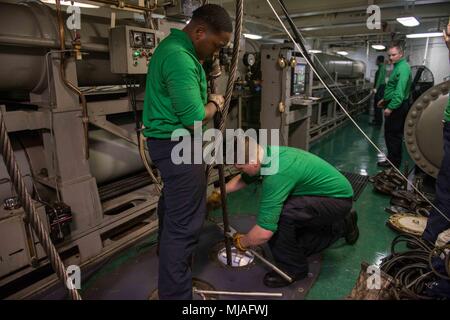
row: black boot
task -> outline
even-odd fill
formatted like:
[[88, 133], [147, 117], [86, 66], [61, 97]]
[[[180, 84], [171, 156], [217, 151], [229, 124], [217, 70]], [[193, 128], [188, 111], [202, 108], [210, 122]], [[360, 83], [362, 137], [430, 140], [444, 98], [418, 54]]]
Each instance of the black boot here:
[[352, 245], [358, 240], [359, 234], [359, 229], [357, 225], [357, 215], [356, 211], [352, 209], [349, 213], [345, 218], [345, 237], [347, 244]]
[[284, 287], [289, 285], [299, 280], [306, 278], [307, 274], [307, 272], [293, 276], [291, 276], [292, 280], [293, 281], [289, 281], [284, 278], [274, 271], [272, 271], [267, 273], [264, 277], [263, 281], [264, 285], [271, 288], [275, 288]]

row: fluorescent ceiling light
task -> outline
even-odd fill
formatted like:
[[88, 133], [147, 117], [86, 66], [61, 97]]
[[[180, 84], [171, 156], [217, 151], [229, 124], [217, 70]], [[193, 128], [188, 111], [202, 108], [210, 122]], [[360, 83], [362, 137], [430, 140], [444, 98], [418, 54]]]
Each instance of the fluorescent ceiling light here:
[[336, 53], [340, 55], [345, 55], [343, 56], [348, 55], [348, 52], [344, 51], [343, 51], [337, 51]]
[[414, 17], [410, 16], [411, 17], [400, 17], [396, 19], [398, 22], [407, 27], [414, 27], [419, 25], [420, 24], [418, 20]]
[[[75, 2], [74, 1], [73, 6], [74, 6], [82, 8], [99, 8], [99, 6], [83, 3]], [[62, 0], [59, 2], [64, 6], [70, 6], [72, 5], [72, 1]], [[56, 0], [41, 0], [41, 2], [55, 5], [56, 4]]]
[[167, 17], [165, 15], [152, 13], [152, 18], [163, 19]]
[[322, 50], [318, 50], [313, 49], [309, 50], [309, 53], [322, 53]]
[[443, 33], [439, 32], [428, 32], [430, 33], [425, 33], [409, 34], [405, 36], [408, 38], [419, 38], [436, 37], [442, 37], [443, 35]]
[[245, 38], [256, 40], [262, 39], [262, 36], [253, 34], [249, 34], [245, 33], [243, 34]]
[[371, 47], [376, 50], [385, 50], [386, 48], [384, 45], [380, 44], [373, 44]]

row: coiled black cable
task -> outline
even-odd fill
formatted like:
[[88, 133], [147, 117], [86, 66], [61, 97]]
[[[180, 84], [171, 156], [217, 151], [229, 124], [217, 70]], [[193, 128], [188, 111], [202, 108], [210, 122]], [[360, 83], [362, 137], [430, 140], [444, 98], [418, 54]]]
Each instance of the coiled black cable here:
[[[405, 234], [401, 234], [392, 240], [391, 249], [391, 254], [384, 258], [380, 266], [381, 270], [393, 278], [393, 287], [390, 288], [393, 298], [400, 300], [406, 299], [425, 300], [435, 299], [434, 297], [428, 296], [426, 292], [428, 283], [432, 283], [441, 279], [450, 280], [450, 277], [437, 271], [433, 263], [433, 258], [445, 256], [443, 260], [445, 261], [445, 269], [447, 273], [449, 268], [448, 264], [450, 253], [450, 244], [443, 247], [436, 247], [432, 244], [416, 236]], [[399, 244], [406, 244], [406, 246], [413, 249], [402, 251], [398, 251]]]

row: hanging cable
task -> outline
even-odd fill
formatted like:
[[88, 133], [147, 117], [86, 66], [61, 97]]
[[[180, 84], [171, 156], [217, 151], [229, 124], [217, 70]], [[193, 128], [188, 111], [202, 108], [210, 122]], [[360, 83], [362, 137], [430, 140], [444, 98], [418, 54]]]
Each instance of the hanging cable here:
[[143, 163], [159, 194], [161, 193], [162, 187], [160, 182], [155, 175], [151, 167], [149, 159], [147, 157], [145, 148], [146, 142], [146, 137], [142, 133], [144, 127], [141, 123], [137, 108], [136, 95], [135, 87], [137, 85], [134, 78], [129, 78], [125, 77], [124, 81], [126, 86], [130, 104], [132, 108], [134, 117], [135, 125], [135, 129], [137, 137], [137, 144], [140, 156]]
[[[224, 107], [220, 114], [216, 114], [215, 127], [218, 128], [223, 136], [225, 130], [226, 122], [228, 117], [230, 104], [234, 88], [238, 63], [238, 57], [239, 53], [243, 19], [243, 0], [236, 0], [236, 14], [232, 58], [231, 62], [230, 73], [227, 84]], [[224, 236], [228, 265], [231, 265], [231, 246], [229, 237], [227, 236], [230, 231], [226, 203], [225, 179], [224, 170], [224, 164], [218, 164], [219, 181], [221, 192], [222, 214], [224, 226]], [[206, 179], [208, 180], [213, 167], [209, 164], [206, 169]], [[214, 91], [214, 82], [212, 88]]]
[[427, 198], [421, 191], [417, 189], [415, 185], [408, 180], [400, 170], [396, 167], [392, 163], [381, 150], [367, 135], [360, 127], [353, 118], [343, 106], [332, 91], [319, 74], [313, 62], [312, 62], [306, 49], [302, 42], [297, 28], [290, 17], [288, 12], [284, 4], [283, 0], [278, 0], [279, 3], [298, 41], [296, 41], [285, 25], [269, 0], [266, 1], [270, 7], [288, 36], [311, 68], [319, 80], [346, 115], [354, 125], [366, 139], [378, 152], [386, 157], [386, 160], [392, 167], [406, 182], [414, 190], [441, 215], [444, 219], [450, 222], [450, 218], [448, 217]]

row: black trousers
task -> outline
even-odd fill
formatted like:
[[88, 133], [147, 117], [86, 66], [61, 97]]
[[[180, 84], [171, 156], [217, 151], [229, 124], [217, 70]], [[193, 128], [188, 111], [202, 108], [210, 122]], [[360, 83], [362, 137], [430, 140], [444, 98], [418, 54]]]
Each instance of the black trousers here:
[[[192, 275], [190, 267], [190, 259], [198, 240], [198, 236], [206, 215], [206, 190], [207, 184], [204, 164], [174, 164], [171, 158], [172, 149], [179, 142], [167, 140], [148, 139], [147, 143], [151, 159], [160, 172], [164, 186], [158, 205], [159, 229], [159, 275], [158, 284], [159, 300], [192, 300]], [[192, 153], [195, 148], [191, 147]]]
[[[450, 220], [450, 122], [446, 122], [444, 125], [444, 155], [436, 182], [436, 195], [434, 205]], [[428, 219], [426, 228], [422, 236], [426, 240], [430, 241], [434, 243], [440, 233], [450, 228], [450, 222], [446, 219], [438, 212], [433, 208]]]
[[383, 109], [378, 107], [377, 105], [379, 101], [383, 98], [384, 94], [385, 85], [380, 85], [380, 87], [378, 88], [376, 93], [374, 97], [374, 118], [373, 122], [377, 124], [382, 125], [383, 121]]
[[344, 219], [347, 214], [349, 214], [352, 207], [352, 198], [335, 198], [311, 196], [290, 196], [285, 203], [278, 224], [278, 229], [269, 241], [269, 246], [276, 262], [279, 267], [293, 277], [304, 277], [308, 272], [308, 266], [307, 257], [315, 253], [320, 252], [328, 247], [341, 237], [345, 235], [345, 224]]
[[398, 169], [401, 165], [402, 159], [402, 151], [403, 135], [405, 120], [409, 110], [409, 104], [408, 100], [405, 100], [400, 107], [392, 111], [391, 115], [385, 118], [385, 142], [387, 147], [388, 153], [387, 157]]

